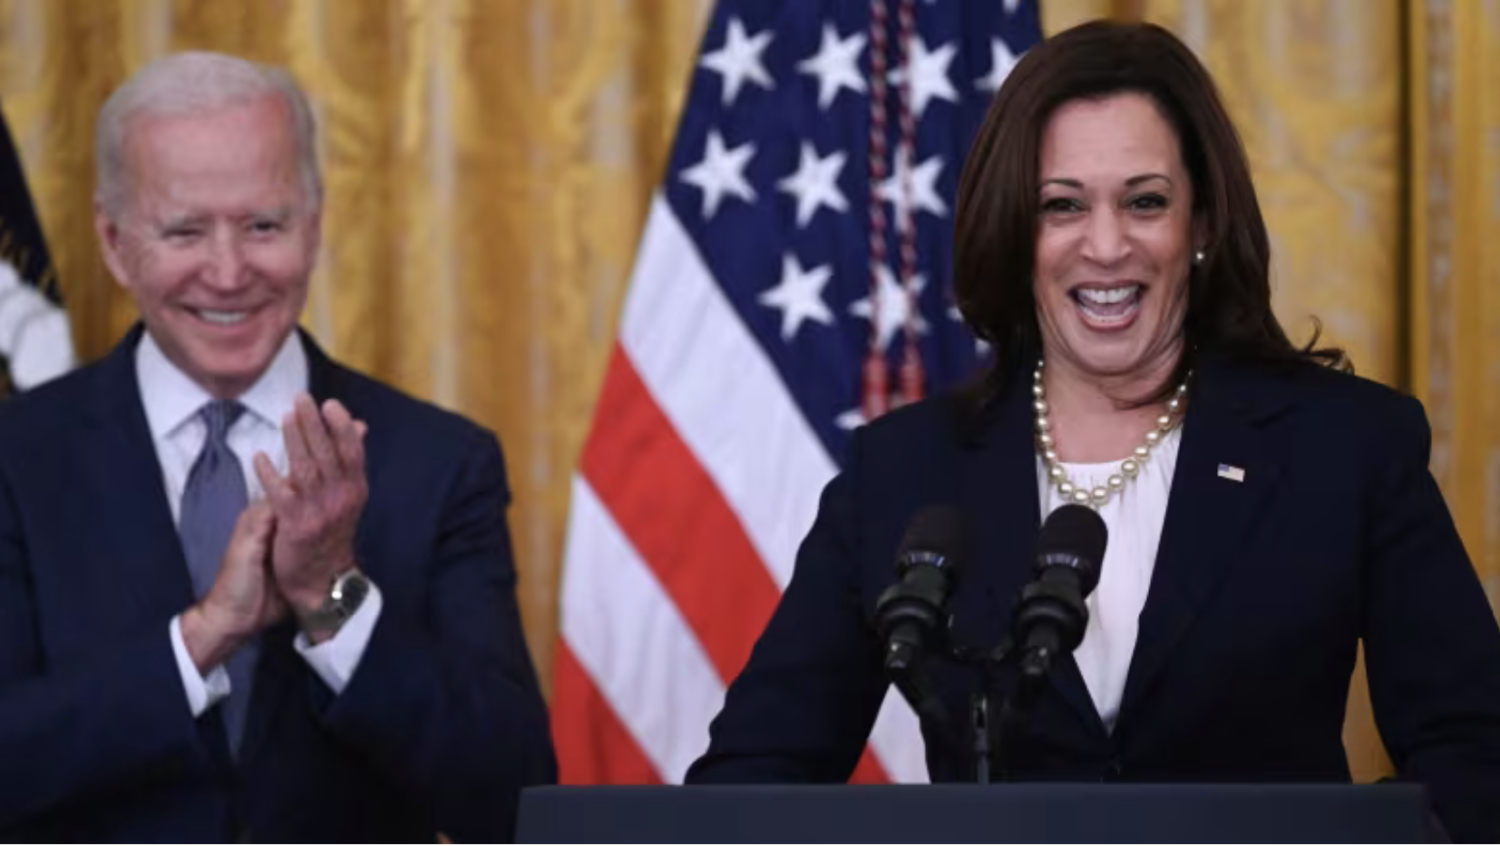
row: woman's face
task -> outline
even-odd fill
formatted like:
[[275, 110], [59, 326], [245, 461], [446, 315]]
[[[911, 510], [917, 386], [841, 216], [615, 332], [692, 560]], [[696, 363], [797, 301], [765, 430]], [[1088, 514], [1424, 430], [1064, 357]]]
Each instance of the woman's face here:
[[1043, 132], [1040, 159], [1040, 217], [1037, 240], [1034, 291], [1046, 357], [1082, 374], [1099, 377], [1142, 377], [1170, 370], [1176, 360], [1187, 303], [1189, 271], [1194, 252], [1193, 191], [1174, 130], [1147, 95], [1124, 93], [1103, 98], [1071, 101], [1056, 109]]

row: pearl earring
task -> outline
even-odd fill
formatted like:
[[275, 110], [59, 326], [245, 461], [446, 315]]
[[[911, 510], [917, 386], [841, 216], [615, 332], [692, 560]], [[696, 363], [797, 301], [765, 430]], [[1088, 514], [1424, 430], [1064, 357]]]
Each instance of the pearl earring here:
[[1194, 253], [1194, 264], [1199, 264], [1201, 265], [1205, 258], [1205, 253], [1203, 250], [1199, 250]]

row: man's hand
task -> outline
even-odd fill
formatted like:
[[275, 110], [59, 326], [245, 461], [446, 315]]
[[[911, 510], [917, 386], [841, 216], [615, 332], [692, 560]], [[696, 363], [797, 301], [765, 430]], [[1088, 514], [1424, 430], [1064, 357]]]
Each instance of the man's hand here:
[[282, 428], [288, 456], [288, 475], [280, 475], [263, 452], [255, 457], [255, 468], [275, 515], [276, 529], [271, 551], [271, 566], [277, 587], [298, 616], [305, 616], [321, 607], [335, 576], [355, 566], [354, 535], [368, 495], [363, 440], [367, 428], [334, 399], [325, 403], [320, 411], [308, 395], [298, 396], [293, 413], [284, 418]]
[[276, 590], [268, 562], [276, 521], [269, 505], [262, 501], [250, 504], [238, 519], [225, 552], [214, 584], [203, 598], [182, 615], [180, 623], [184, 642], [201, 675], [224, 662], [235, 649], [262, 630], [280, 620], [287, 612], [287, 606]]

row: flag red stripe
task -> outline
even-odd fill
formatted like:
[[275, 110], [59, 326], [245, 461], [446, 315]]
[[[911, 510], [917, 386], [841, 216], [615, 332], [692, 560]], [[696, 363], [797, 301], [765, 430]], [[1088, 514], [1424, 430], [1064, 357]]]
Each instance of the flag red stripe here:
[[612, 353], [599, 402], [595, 423], [581, 458], [582, 472], [633, 547], [653, 571], [699, 641], [726, 684], [740, 672], [779, 598], [779, 591], [731, 507], [655, 401], [623, 349], [617, 344]]
[[563, 784], [660, 784], [661, 778], [630, 732], [621, 722], [607, 699], [602, 696], [563, 638], [558, 640], [555, 651], [553, 672], [552, 731], [559, 767], [559, 781]]
[[874, 754], [872, 748], [867, 744], [849, 780], [850, 784], [882, 784], [889, 783], [890, 779]]

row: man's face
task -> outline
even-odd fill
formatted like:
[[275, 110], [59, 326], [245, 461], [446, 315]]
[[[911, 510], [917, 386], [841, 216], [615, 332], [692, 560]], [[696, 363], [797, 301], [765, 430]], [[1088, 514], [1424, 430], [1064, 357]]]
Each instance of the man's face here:
[[124, 201], [116, 217], [96, 208], [96, 226], [106, 263], [116, 280], [133, 294], [147, 328], [168, 359], [216, 398], [233, 398], [243, 393], [263, 374], [301, 315], [320, 240], [320, 210], [300, 175], [291, 111], [280, 96], [269, 95], [209, 112], [184, 115], [138, 114], [127, 126], [124, 143]]

